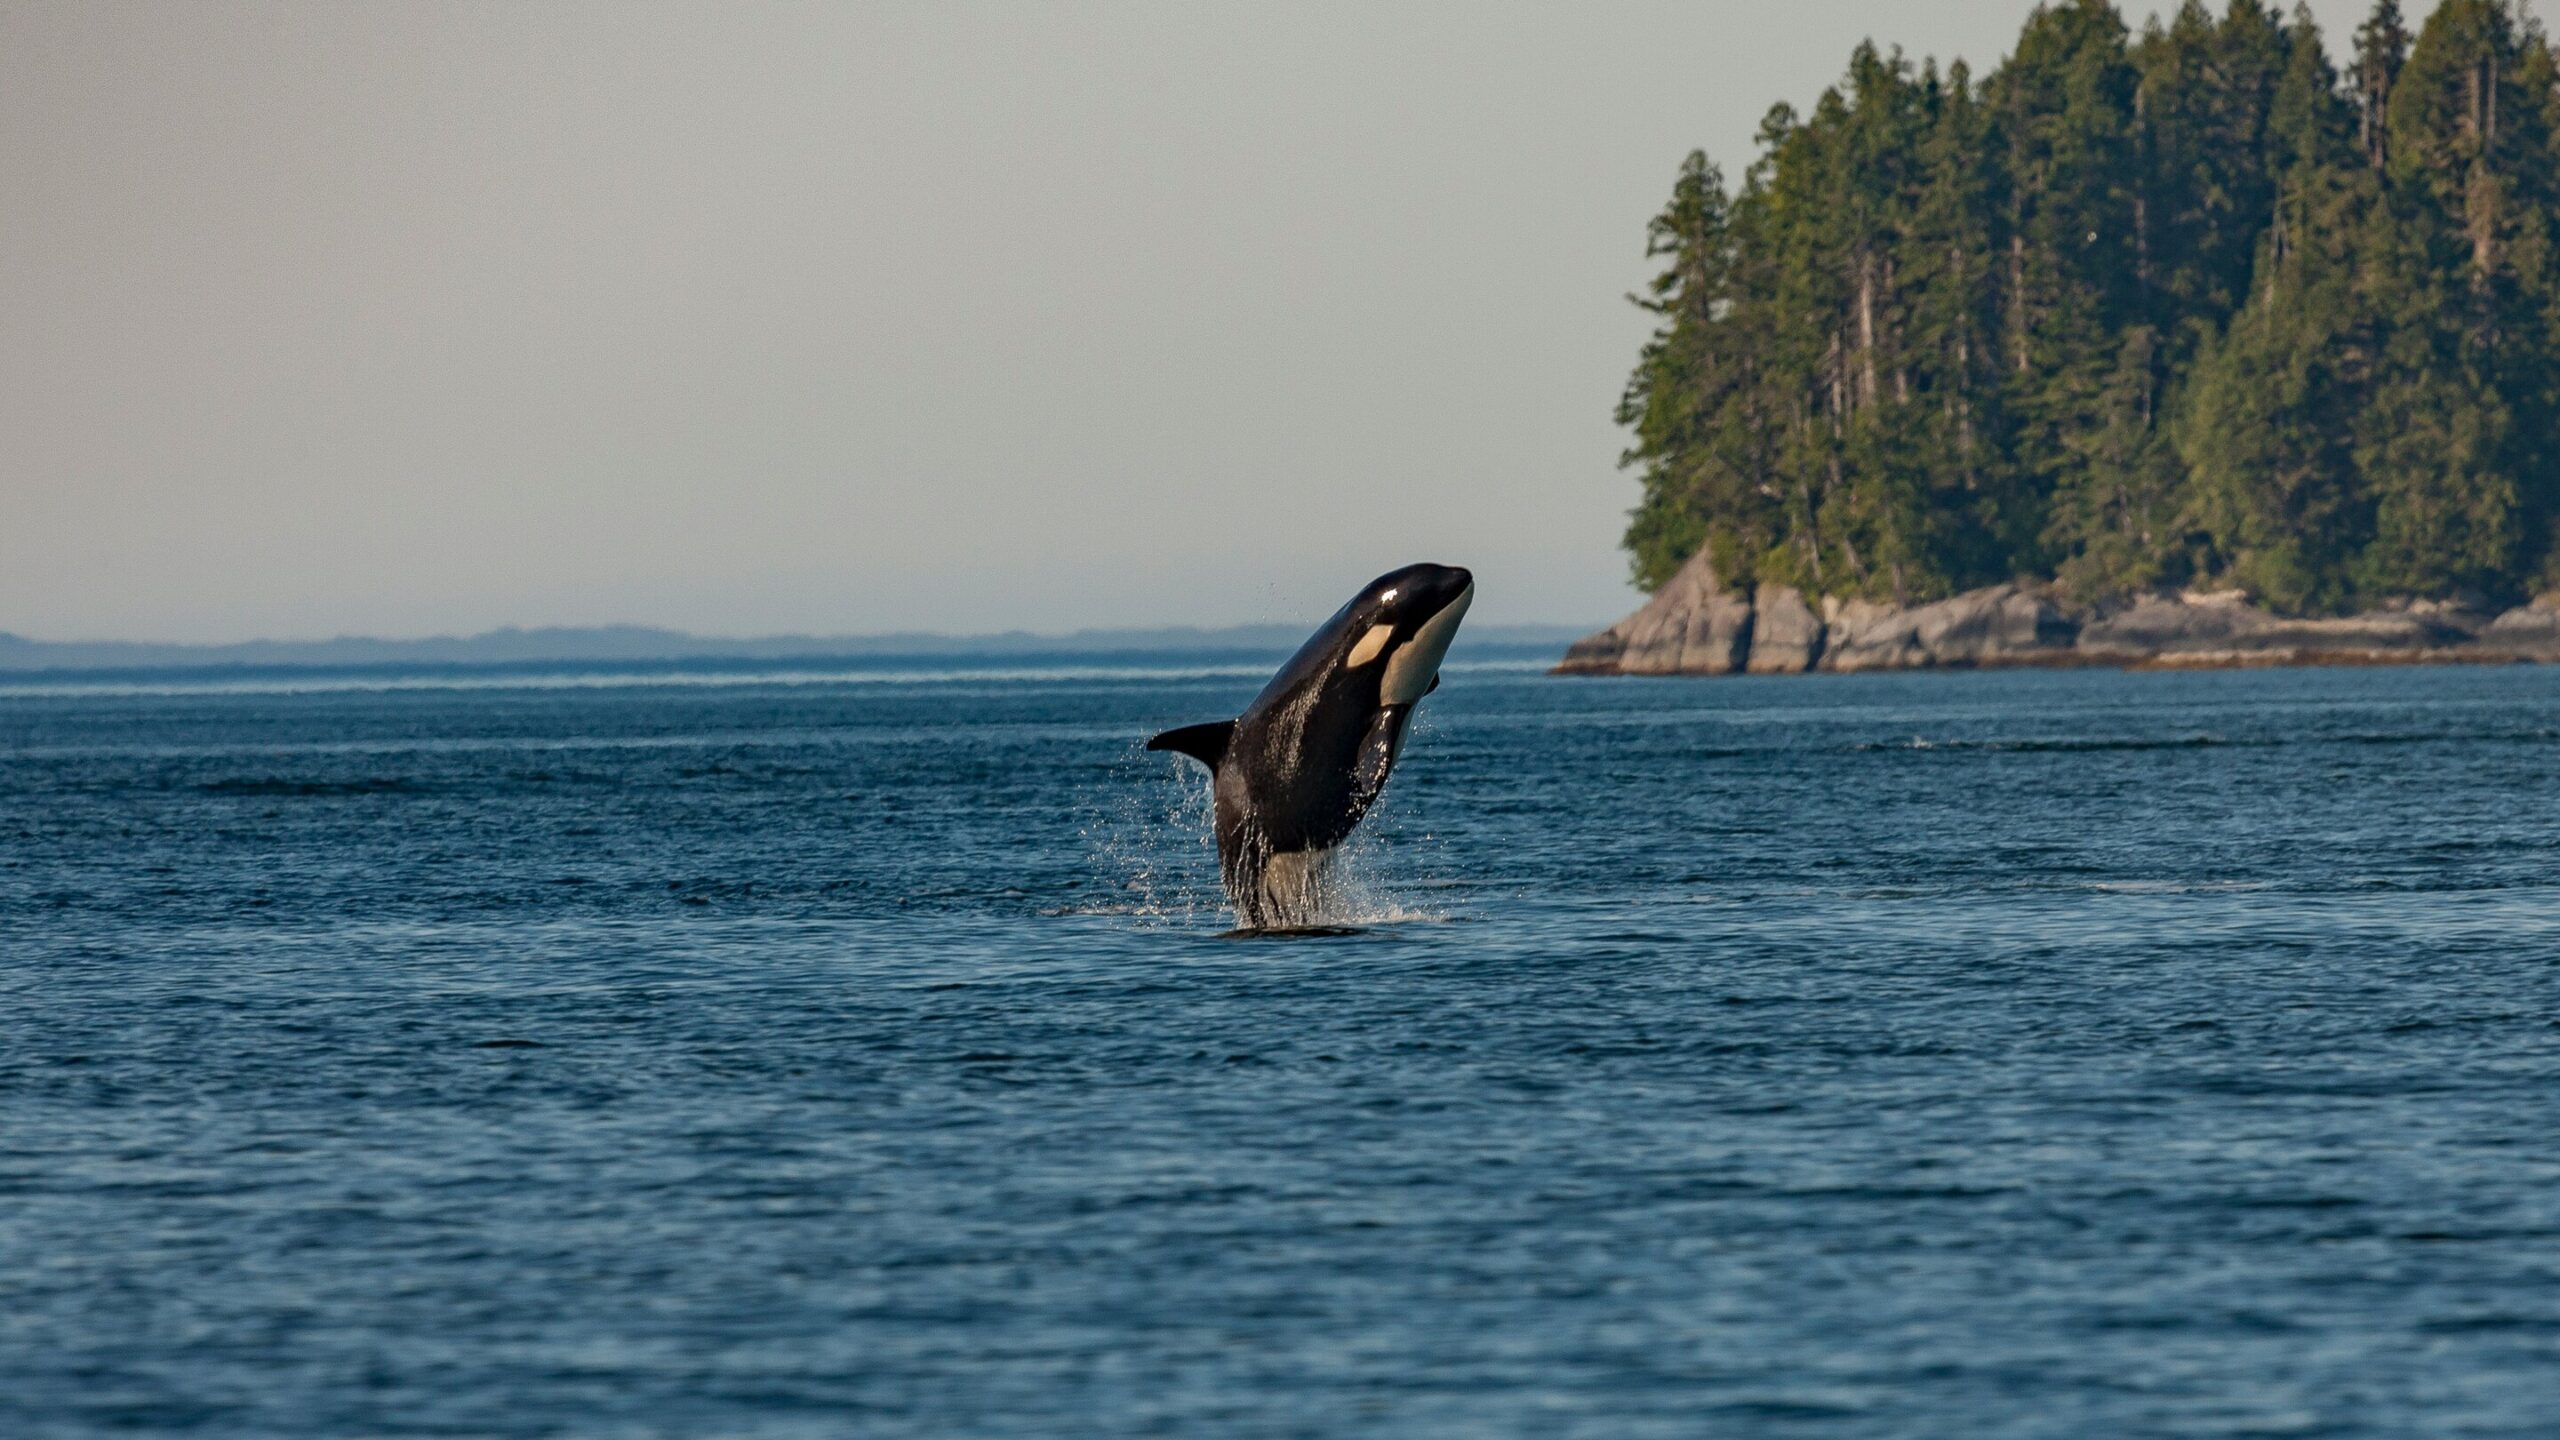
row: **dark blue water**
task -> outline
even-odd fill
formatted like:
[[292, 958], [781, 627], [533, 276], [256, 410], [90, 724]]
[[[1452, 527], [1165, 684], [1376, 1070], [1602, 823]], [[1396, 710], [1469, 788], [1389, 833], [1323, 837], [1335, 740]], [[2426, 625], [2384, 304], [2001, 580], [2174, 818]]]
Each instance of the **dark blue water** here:
[[1575, 681], [1460, 667], [1430, 703], [1357, 865], [1356, 934], [1223, 939], [1198, 783], [1142, 736], [1232, 711], [1259, 683], [1248, 671], [382, 689], [0, 693], [0, 1435], [311, 1436], [2511, 1436], [2560, 1434], [2560, 669]]

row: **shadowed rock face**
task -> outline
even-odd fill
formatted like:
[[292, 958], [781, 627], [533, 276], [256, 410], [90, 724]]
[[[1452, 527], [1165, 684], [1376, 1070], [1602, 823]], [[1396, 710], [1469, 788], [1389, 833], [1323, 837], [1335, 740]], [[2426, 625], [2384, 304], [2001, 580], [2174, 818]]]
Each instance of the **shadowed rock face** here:
[[2343, 618], [2288, 619], [2252, 606], [2236, 592], [2152, 596], [2111, 608], [2068, 608], [2042, 586], [1996, 585], [1912, 608], [1825, 597], [1818, 612], [1796, 588], [1764, 584], [1748, 597], [1722, 587], [1703, 551], [1633, 615], [1571, 647], [1556, 673], [1717, 675], [1976, 667], [2093, 665], [2201, 667], [2287, 664], [2560, 661], [2560, 595], [2495, 616], [2438, 602], [2412, 602]]
[[1823, 654], [1827, 628], [1796, 588], [1764, 584], [1755, 591], [1754, 637], [1746, 667], [1750, 673], [1798, 673], [1812, 668]]

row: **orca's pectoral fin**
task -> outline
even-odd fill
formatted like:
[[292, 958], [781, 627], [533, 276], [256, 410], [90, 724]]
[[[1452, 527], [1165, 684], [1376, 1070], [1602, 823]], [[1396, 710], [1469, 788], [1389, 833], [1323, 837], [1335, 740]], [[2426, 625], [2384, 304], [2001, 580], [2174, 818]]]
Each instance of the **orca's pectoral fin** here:
[[1401, 748], [1411, 707], [1399, 705], [1382, 708], [1374, 717], [1355, 758], [1352, 776], [1352, 795], [1355, 812], [1364, 813], [1382, 791]]
[[1146, 743], [1146, 750], [1176, 752], [1198, 759], [1213, 771], [1218, 768], [1232, 738], [1236, 724], [1233, 719], [1176, 728], [1157, 734]]

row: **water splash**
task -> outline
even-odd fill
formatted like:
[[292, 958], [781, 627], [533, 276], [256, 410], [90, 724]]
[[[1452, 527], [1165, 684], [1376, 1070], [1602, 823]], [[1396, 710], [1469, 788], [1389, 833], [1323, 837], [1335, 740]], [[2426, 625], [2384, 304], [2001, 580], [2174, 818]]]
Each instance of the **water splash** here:
[[[1134, 744], [1115, 761], [1106, 795], [1081, 830], [1092, 863], [1116, 898], [1074, 906], [1064, 913], [1125, 916], [1146, 924], [1189, 926], [1235, 923], [1220, 877], [1216, 850], [1212, 780], [1205, 768], [1183, 757], [1152, 753]], [[1443, 921], [1447, 916], [1399, 900], [1416, 845], [1429, 846], [1432, 836], [1411, 837], [1389, 801], [1383, 801], [1325, 865], [1307, 873], [1289, 905], [1293, 929], [1340, 928]]]
[[1411, 889], [1414, 847], [1402, 821], [1382, 803], [1337, 851], [1314, 898], [1313, 924], [1339, 926], [1366, 926], [1443, 921], [1448, 917], [1435, 911], [1415, 907], [1397, 898], [1398, 892]]
[[1146, 751], [1134, 740], [1114, 762], [1102, 798], [1080, 832], [1096, 872], [1116, 889], [1114, 899], [1074, 907], [1070, 913], [1121, 915], [1152, 924], [1191, 925], [1222, 920], [1228, 914], [1215, 852], [1211, 779], [1205, 768], [1182, 756]]

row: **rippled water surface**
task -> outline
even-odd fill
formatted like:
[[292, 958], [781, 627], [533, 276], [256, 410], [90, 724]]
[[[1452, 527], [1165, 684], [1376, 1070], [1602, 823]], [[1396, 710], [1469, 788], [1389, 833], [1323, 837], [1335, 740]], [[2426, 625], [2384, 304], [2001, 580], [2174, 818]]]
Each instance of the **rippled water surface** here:
[[1260, 683], [1250, 667], [636, 683], [0, 690], [0, 1434], [627, 1436], [2552, 1436], [2560, 1402], [2560, 670], [2514, 669], [1565, 681], [1486, 664], [1452, 668], [1360, 850], [1352, 934], [1224, 939], [1200, 781], [1138, 743], [1155, 728], [1231, 713]]

